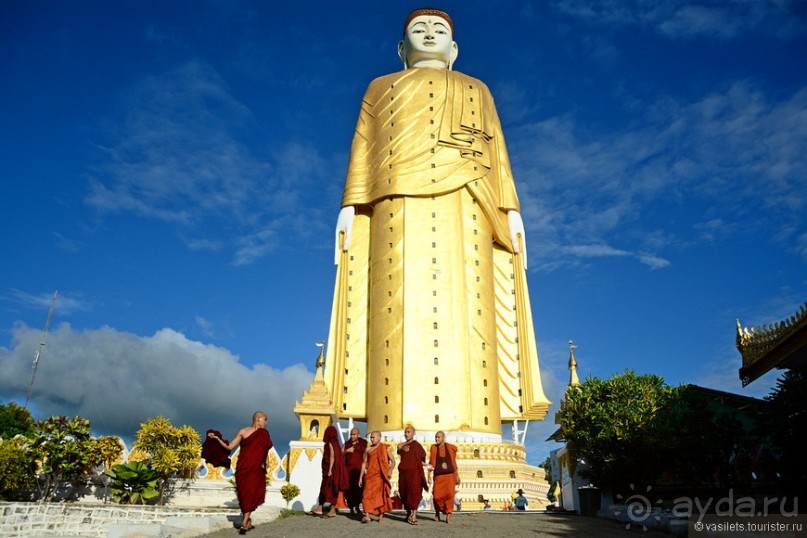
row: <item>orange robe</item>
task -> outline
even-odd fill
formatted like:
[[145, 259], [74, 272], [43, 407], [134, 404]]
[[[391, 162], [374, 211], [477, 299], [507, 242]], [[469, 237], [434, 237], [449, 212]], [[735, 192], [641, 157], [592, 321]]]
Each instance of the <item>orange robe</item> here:
[[392, 510], [390, 474], [388, 455], [388, 446], [383, 443], [379, 443], [376, 448], [366, 451], [367, 461], [366, 472], [363, 483], [363, 491], [362, 502], [365, 513], [378, 515]]
[[452, 514], [454, 507], [454, 500], [457, 480], [459, 476], [456, 459], [457, 447], [448, 443], [444, 443], [442, 448], [435, 444], [431, 445], [429, 465], [434, 468], [433, 477], [432, 503], [435, 510], [447, 514]]

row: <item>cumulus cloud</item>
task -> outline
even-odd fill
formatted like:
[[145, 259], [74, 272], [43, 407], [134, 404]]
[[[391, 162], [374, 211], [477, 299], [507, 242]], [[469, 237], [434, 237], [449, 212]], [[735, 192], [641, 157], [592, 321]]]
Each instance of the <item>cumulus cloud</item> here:
[[[77, 415], [90, 419], [95, 434], [114, 434], [131, 439], [145, 420], [161, 415], [170, 419], [174, 425], [190, 425], [203, 434], [207, 428], [218, 429], [230, 437], [240, 428], [248, 424], [254, 410], [265, 410], [270, 418], [269, 429], [279, 449], [291, 439], [299, 438], [299, 423], [293, 412], [294, 403], [313, 380], [313, 374], [300, 364], [278, 369], [262, 364], [247, 368], [235, 355], [223, 348], [191, 340], [175, 330], [165, 328], [150, 336], [141, 336], [105, 327], [96, 330], [76, 331], [67, 323], [50, 332], [38, 367], [31, 403], [32, 412], [37, 419], [53, 415]], [[33, 355], [39, 344], [40, 330], [19, 324], [14, 327], [11, 348], [0, 347], [0, 399], [25, 399], [31, 378]]]

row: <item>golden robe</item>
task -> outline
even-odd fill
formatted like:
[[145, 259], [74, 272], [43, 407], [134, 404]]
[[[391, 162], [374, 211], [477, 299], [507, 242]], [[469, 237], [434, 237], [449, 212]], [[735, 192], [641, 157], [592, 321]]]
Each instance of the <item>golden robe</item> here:
[[339, 258], [326, 364], [327, 381], [340, 417], [367, 420], [368, 430], [401, 430], [407, 423], [424, 430], [478, 431], [500, 434], [502, 421], [543, 418], [549, 405], [542, 391], [526, 278], [520, 255], [515, 254], [507, 226], [507, 211], [520, 209], [498, 116], [488, 88], [481, 82], [459, 72], [422, 66], [375, 79], [365, 93], [352, 146], [342, 205], [356, 207], [350, 246]]

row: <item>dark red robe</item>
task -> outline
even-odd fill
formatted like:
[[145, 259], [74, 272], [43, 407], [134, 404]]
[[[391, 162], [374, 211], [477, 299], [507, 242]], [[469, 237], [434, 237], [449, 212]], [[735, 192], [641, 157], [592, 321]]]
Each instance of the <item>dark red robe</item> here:
[[417, 510], [422, 499], [423, 489], [428, 490], [428, 485], [423, 468], [423, 463], [426, 457], [426, 452], [420, 443], [414, 440], [399, 449], [398, 452], [400, 459], [400, 463], [398, 468], [399, 474], [398, 490], [404, 507], [407, 511], [413, 510]]
[[346, 441], [343, 450], [354, 448], [354, 452], [344, 454], [344, 460], [346, 469], [348, 473], [349, 485], [344, 497], [349, 508], [358, 508], [362, 500], [363, 488], [359, 486], [358, 482], [360, 477], [364, 454], [367, 446], [367, 442], [364, 438], [359, 438], [354, 442], [350, 440]]
[[[322, 465], [322, 478], [319, 499], [319, 504], [336, 504], [338, 500], [339, 492], [347, 490], [348, 486], [348, 476], [338, 439], [337, 429], [333, 426], [329, 426], [325, 432], [323, 441], [324, 441]], [[334, 461], [330, 476], [329, 475], [331, 452], [329, 446], [333, 449]]]
[[217, 438], [221, 438], [225, 444], [229, 444], [229, 440], [224, 440], [221, 433], [216, 430], [207, 430], [201, 452], [201, 456], [207, 463], [217, 467], [222, 467], [229, 469], [231, 465], [230, 451], [223, 447], [216, 438], [209, 437], [208, 434], [213, 433]]
[[240, 442], [240, 448], [237, 460], [235, 473], [236, 485], [236, 491], [240, 509], [242, 513], [252, 512], [265, 501], [266, 491], [266, 463], [268, 452], [273, 446], [269, 433], [266, 429], [258, 429]]

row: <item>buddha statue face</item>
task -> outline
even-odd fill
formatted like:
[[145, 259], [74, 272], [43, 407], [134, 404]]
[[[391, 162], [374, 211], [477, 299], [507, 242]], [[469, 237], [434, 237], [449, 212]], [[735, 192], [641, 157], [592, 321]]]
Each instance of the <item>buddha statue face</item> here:
[[450, 69], [458, 54], [458, 46], [453, 40], [451, 27], [445, 19], [437, 15], [418, 15], [411, 20], [406, 29], [403, 40], [399, 43], [398, 50], [399, 55], [404, 63], [405, 68], [425, 66], [441, 67]]

